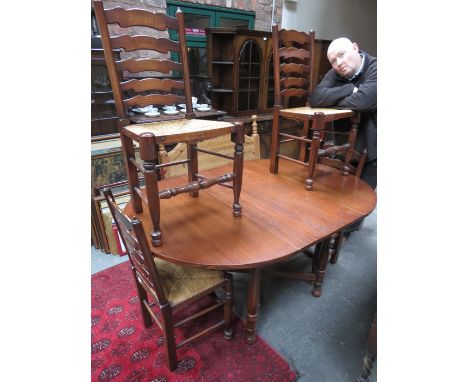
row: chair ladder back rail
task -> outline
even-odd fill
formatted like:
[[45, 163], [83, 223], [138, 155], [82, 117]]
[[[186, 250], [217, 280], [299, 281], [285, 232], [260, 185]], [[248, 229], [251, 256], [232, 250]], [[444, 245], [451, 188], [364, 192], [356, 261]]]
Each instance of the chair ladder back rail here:
[[141, 26], [153, 28], [162, 31], [166, 30], [167, 28], [174, 29], [178, 28], [177, 20], [173, 17], [163, 13], [155, 13], [141, 9], [127, 9], [120, 7], [116, 7], [111, 9], [106, 10], [106, 19], [108, 24], [112, 24], [114, 23], [118, 24], [123, 28], [127, 28], [133, 26]]
[[171, 71], [180, 71], [182, 68], [181, 64], [171, 60], [165, 59], [161, 60], [146, 58], [141, 59], [137, 59], [131, 58], [132, 59], [127, 59], [116, 61], [116, 66], [119, 71], [127, 70], [132, 73], [136, 73], [146, 71], [155, 71], [164, 73], [168, 74]]
[[309, 81], [307, 79], [296, 77], [285, 77], [287, 78], [283, 78], [280, 80], [280, 84], [283, 89], [288, 88], [294, 87], [299, 88], [303, 88], [309, 85]]
[[[136, 276], [138, 276], [138, 280], [146, 290], [152, 294], [156, 293], [156, 297], [159, 303], [163, 305], [167, 302], [156, 266], [147, 241], [141, 221], [135, 218], [132, 220], [126, 216], [114, 201], [114, 197], [111, 190], [107, 189], [104, 192], [109, 208], [116, 224]], [[134, 232], [135, 236], [131, 234]]]
[[119, 84], [120, 78], [114, 59], [111, 42], [110, 41], [110, 34], [106, 19], [106, 15], [102, 1], [96, 0], [94, 2], [95, 13], [100, 33], [101, 33], [101, 39], [104, 51], [105, 59], [113, 93], [117, 115], [121, 118], [126, 118], [126, 112], [123, 103], [123, 95], [120, 90]]
[[142, 105], [159, 104], [165, 104], [180, 103], [186, 101], [186, 98], [182, 96], [170, 95], [149, 94], [151, 95], [139, 95], [123, 100], [123, 105], [128, 106]]
[[295, 30], [282, 29], [280, 30], [279, 31], [279, 37], [280, 41], [283, 41], [287, 43], [291, 43], [293, 42], [302, 45], [307, 45], [309, 42], [310, 35], [304, 32], [302, 32]]
[[126, 81], [121, 82], [120, 87], [121, 91], [127, 91], [132, 90], [138, 92], [142, 92], [147, 90], [154, 89], [161, 90], [166, 92], [170, 92], [173, 88], [178, 89], [184, 89], [184, 85], [183, 81], [179, 81], [171, 79], [164, 79], [146, 78], [141, 80], [133, 79]]
[[280, 94], [281, 94], [282, 99], [293, 97], [304, 97], [309, 95], [309, 91], [305, 89], [297, 88], [290, 88], [288, 89], [283, 89]]
[[295, 58], [307, 63], [310, 58], [310, 55], [308, 50], [300, 48], [292, 47], [286, 47], [284, 46], [278, 49], [278, 51], [279, 57], [284, 59]]
[[176, 41], [163, 37], [155, 37], [144, 35], [136, 35], [132, 36], [128, 35], [118, 35], [110, 38], [112, 49], [123, 49], [127, 52], [138, 50], [151, 50], [166, 54], [172, 51], [176, 52], [180, 52], [180, 43]]

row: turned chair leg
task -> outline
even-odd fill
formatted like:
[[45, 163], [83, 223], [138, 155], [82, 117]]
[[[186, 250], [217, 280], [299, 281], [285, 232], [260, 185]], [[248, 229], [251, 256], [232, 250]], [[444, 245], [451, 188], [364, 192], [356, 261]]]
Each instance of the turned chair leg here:
[[335, 264], [337, 262], [340, 249], [341, 249], [342, 242], [344, 237], [344, 233], [345, 232], [341, 231], [339, 233], [333, 236], [331, 241], [330, 242], [330, 262], [331, 264]]
[[233, 180], [233, 194], [234, 198], [233, 209], [233, 216], [238, 217], [242, 216], [242, 207], [239, 200], [242, 186], [243, 163], [243, 159], [244, 129], [244, 125], [240, 123], [236, 123], [236, 131], [234, 135], [234, 139], [235, 147], [234, 153], [233, 172], [235, 174], [235, 178]]
[[278, 173], [278, 165], [279, 159], [277, 155], [279, 152], [279, 113], [280, 107], [276, 105], [274, 106], [273, 115], [272, 132], [271, 139], [270, 162], [270, 173]]
[[172, 313], [170, 305], [167, 304], [161, 308], [162, 326], [164, 339], [165, 349], [167, 360], [167, 366], [172, 372], [177, 366], [177, 359], [176, 346], [174, 334], [174, 328], [172, 322]]
[[232, 275], [227, 272], [227, 281], [223, 287], [225, 295], [224, 314], [225, 327], [224, 328], [224, 337], [230, 341], [233, 337], [234, 332], [232, 326], [232, 302], [233, 286]]

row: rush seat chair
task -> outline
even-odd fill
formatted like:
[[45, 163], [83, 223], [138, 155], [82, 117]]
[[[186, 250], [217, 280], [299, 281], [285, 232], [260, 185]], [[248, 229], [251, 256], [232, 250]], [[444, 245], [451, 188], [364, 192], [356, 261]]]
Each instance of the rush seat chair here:
[[[182, 193], [189, 193], [193, 197], [197, 197], [199, 190], [216, 185], [222, 185], [233, 190], [233, 217], [242, 216], [240, 198], [242, 182], [243, 160], [244, 127], [242, 123], [232, 123], [221, 121], [194, 119], [183, 15], [179, 8], [175, 17], [138, 8], [126, 9], [118, 6], [105, 10], [102, 1], [96, 0], [94, 5], [119, 120], [119, 127], [132, 204], [136, 213], [142, 212], [144, 203], [149, 210], [153, 225], [151, 240], [153, 246], [163, 246], [163, 238], [160, 226], [161, 213], [160, 199], [168, 199]], [[131, 124], [128, 115], [131, 108], [158, 105], [171, 105], [185, 102], [186, 110], [185, 118], [174, 116], [162, 118], [161, 122], [154, 122]], [[233, 161], [232, 171], [213, 178], [206, 178], [198, 172], [198, 153], [224, 157]], [[188, 179], [186, 185], [159, 190], [159, 172], [163, 167], [187, 164]], [[233, 155], [226, 155], [196, 147], [198, 142], [231, 133], [231, 140], [235, 143]], [[187, 144], [187, 159], [166, 163], [160, 163], [159, 148], [164, 145], [174, 145], [181, 142]], [[137, 173], [144, 174], [145, 188], [141, 187]], [[121, 50], [120, 59], [116, 60], [112, 50]], [[140, 161], [136, 158], [135, 145], [139, 146]], [[156, 73], [150, 77], [148, 73]]]
[[[342, 110], [330, 108], [311, 108], [306, 105], [308, 97], [312, 90], [312, 67], [314, 60], [314, 50], [315, 32], [312, 30], [308, 33], [284, 29], [279, 30], [278, 25], [273, 25], [272, 31], [275, 101], [273, 113], [273, 120], [270, 165], [270, 172], [278, 173], [279, 159], [288, 160], [308, 168], [307, 177], [305, 181], [305, 187], [308, 191], [313, 189], [313, 174], [318, 162], [343, 170], [343, 176], [357, 171], [356, 167], [351, 163], [353, 158], [359, 155], [354, 149], [359, 119], [359, 114], [351, 110]], [[338, 146], [325, 143], [326, 123], [345, 118], [351, 118], [351, 128], [348, 133], [348, 140], [345, 144]], [[282, 154], [280, 148], [282, 143], [286, 143], [295, 141], [300, 144], [299, 160]], [[293, 120], [303, 124], [301, 137], [282, 131], [286, 120]]]
[[[107, 188], [103, 192], [127, 252], [129, 258], [137, 289], [145, 328], [151, 327], [153, 320], [163, 332], [165, 349], [167, 358], [167, 367], [173, 371], [177, 366], [177, 349], [202, 336], [224, 327], [224, 335], [226, 339], [232, 339], [233, 331], [231, 326], [232, 306], [232, 275], [226, 272], [174, 264], [153, 256], [150, 250], [141, 221], [136, 218], [131, 219], [123, 213], [115, 202], [112, 192]], [[224, 311], [223, 318], [209, 327], [191, 337], [176, 343], [174, 329], [194, 319], [222, 307]], [[201, 311], [193, 313], [177, 322], [174, 319], [174, 311], [193, 303], [211, 294], [218, 288], [224, 288], [224, 298], [208, 307], [203, 307]], [[158, 308], [160, 312], [155, 311], [154, 307]]]

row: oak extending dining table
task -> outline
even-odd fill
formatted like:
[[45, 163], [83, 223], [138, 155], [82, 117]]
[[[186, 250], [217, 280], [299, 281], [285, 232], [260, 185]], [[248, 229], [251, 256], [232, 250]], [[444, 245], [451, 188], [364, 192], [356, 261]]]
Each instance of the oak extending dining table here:
[[[308, 169], [288, 162], [281, 163], [282, 170], [276, 174], [269, 172], [269, 159], [244, 161], [243, 180], [241, 195], [242, 217], [232, 217], [232, 190], [224, 187], [212, 187], [201, 192], [195, 198], [185, 194], [161, 201], [161, 227], [166, 237], [161, 247], [150, 247], [153, 255], [171, 262], [214, 269], [235, 270], [249, 270], [250, 276], [247, 304], [247, 343], [255, 342], [258, 308], [260, 272], [263, 266], [282, 261], [313, 245], [328, 239], [333, 234], [371, 213], [376, 205], [376, 195], [373, 189], [361, 180], [351, 175], [343, 176], [341, 171], [327, 166], [317, 165], [314, 176], [314, 191], [304, 190], [303, 184]], [[314, 296], [320, 296], [328, 259], [328, 249], [323, 246], [315, 276]], [[146, 205], [142, 213], [135, 214], [129, 201], [124, 210], [129, 217], [137, 216], [142, 222], [148, 239], [151, 239], [152, 226]], [[161, 181], [161, 188], [180, 186], [186, 182], [186, 177], [176, 177]], [[229, 166], [202, 171], [203, 175], [212, 177], [229, 171]]]

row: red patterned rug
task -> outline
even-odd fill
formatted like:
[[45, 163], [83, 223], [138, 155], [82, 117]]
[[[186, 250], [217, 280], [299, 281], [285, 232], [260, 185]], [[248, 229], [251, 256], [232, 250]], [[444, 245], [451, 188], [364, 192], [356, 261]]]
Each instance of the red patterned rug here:
[[[259, 381], [296, 381], [296, 375], [285, 360], [259, 337], [252, 346], [245, 343], [246, 331], [243, 322], [234, 316], [235, 335], [232, 341], [225, 340], [221, 329], [178, 349], [178, 368], [171, 373], [166, 367], [166, 358], [162, 342], [162, 334], [155, 323], [148, 329], [144, 328], [134, 281], [128, 261], [92, 275], [91, 342], [91, 363], [92, 381], [164, 382], [187, 381], [234, 381], [238, 382]], [[209, 320], [219, 320], [222, 314], [221, 309], [176, 329], [177, 341], [207, 326]], [[203, 305], [211, 303], [209, 296], [194, 307], [185, 308], [185, 314], [192, 309], [198, 309]]]

